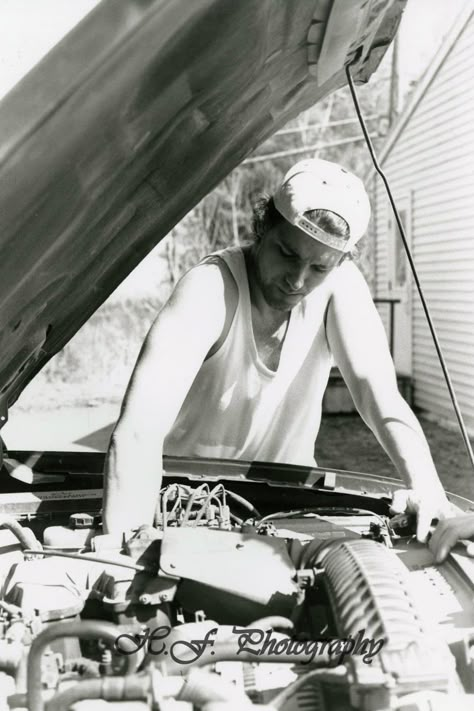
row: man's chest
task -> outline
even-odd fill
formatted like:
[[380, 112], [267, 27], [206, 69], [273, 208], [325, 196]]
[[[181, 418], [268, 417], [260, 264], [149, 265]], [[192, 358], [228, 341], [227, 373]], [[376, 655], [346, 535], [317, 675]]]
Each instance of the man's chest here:
[[257, 353], [260, 360], [265, 366], [271, 370], [276, 371], [278, 368], [283, 347], [289, 327], [290, 315], [288, 315], [283, 322], [277, 322], [273, 323], [263, 322], [254, 316], [252, 319], [253, 332]]

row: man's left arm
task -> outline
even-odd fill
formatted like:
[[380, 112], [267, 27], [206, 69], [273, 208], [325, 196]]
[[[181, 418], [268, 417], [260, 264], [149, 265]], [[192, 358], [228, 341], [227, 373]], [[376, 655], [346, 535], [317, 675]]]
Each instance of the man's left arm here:
[[451, 511], [440, 481], [425, 437], [417, 418], [398, 390], [395, 369], [389, 350], [384, 328], [369, 291], [366, 281], [354, 263], [349, 261], [343, 263], [333, 275], [334, 284], [328, 307], [327, 322], [327, 336], [335, 361], [341, 372], [362, 418], [372, 431], [393, 462], [409, 491], [397, 493], [393, 505], [394, 510], [412, 510], [418, 513], [417, 537], [425, 541], [432, 518], [442, 517]]

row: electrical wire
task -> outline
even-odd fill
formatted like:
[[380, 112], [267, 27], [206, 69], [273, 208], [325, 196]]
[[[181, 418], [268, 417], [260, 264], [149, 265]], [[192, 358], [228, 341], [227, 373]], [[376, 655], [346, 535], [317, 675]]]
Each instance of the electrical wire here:
[[126, 561], [120, 562], [116, 560], [93, 555], [84, 555], [65, 551], [55, 550], [44, 550], [39, 551], [31, 549], [24, 549], [23, 554], [51, 556], [70, 558], [83, 561], [87, 561], [127, 568], [140, 572], [148, 571], [149, 569], [142, 565]]
[[227, 496], [235, 501], [240, 504], [249, 511], [256, 517], [261, 518], [261, 514], [255, 507], [255, 506], [242, 496], [237, 494], [234, 492], [227, 490]]
[[471, 465], [474, 471], [474, 455], [458, 402], [436, 332], [423, 291], [416, 269], [406, 237], [405, 231], [399, 214], [387, 179], [378, 161], [363, 117], [350, 70], [350, 65], [346, 65], [346, 74], [351, 94], [359, 122], [375, 169], [382, 179], [391, 205], [409, 263], [415, 282], [425, 315], [452, 402]]
[[[220, 492], [224, 492], [224, 488], [223, 484], [219, 483], [210, 491], [205, 501], [203, 502], [194, 522], [195, 527], [202, 518], [208, 506], [213, 498], [217, 498], [217, 494]], [[219, 508], [221, 514], [222, 512], [222, 507], [219, 501]]]
[[193, 491], [188, 501], [181, 525], [183, 525], [188, 522], [193, 504], [200, 495], [205, 496], [204, 491], [206, 492], [206, 496], [209, 492], [209, 488], [208, 484], [202, 484]]

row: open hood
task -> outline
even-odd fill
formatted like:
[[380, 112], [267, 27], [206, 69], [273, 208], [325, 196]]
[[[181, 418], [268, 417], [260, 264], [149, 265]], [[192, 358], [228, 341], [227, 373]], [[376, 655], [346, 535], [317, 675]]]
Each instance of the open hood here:
[[366, 82], [378, 65], [397, 28], [405, 0], [240, 0], [234, 3], [227, 0], [104, 0], [0, 103], [0, 344], [0, 414], [5, 422], [7, 410], [35, 373], [61, 348], [139, 262], [197, 202], [270, 135], [296, 115], [345, 83], [344, 66], [352, 62], [355, 81]]

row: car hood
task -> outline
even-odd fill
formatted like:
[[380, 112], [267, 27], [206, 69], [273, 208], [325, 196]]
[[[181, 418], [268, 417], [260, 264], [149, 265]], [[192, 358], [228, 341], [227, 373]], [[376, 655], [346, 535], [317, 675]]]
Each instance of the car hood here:
[[345, 83], [344, 65], [352, 62], [355, 81], [366, 82], [380, 61], [398, 26], [405, 0], [311, 0], [261, 1], [192, 0], [155, 1], [107, 0], [101, 3], [12, 90], [0, 104], [0, 320], [1, 326], [0, 415], [5, 423], [8, 409], [35, 373], [61, 348], [137, 264], [191, 208], [259, 144], [290, 119]]

